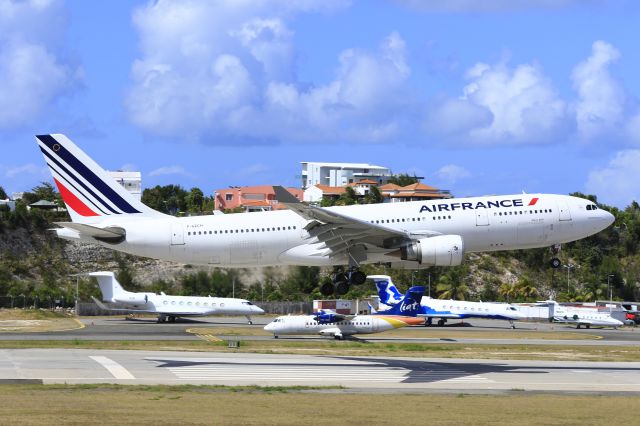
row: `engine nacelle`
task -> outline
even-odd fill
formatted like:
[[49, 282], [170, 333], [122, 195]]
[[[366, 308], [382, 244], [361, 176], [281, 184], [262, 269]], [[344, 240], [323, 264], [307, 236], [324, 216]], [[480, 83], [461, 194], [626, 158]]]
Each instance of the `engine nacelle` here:
[[318, 322], [320, 324], [327, 324], [334, 323], [340, 321], [344, 319], [344, 315], [338, 315], [338, 314], [321, 311], [320, 311], [313, 314], [314, 316], [314, 320]]
[[464, 243], [462, 237], [458, 235], [442, 235], [415, 240], [400, 248], [401, 259], [407, 261], [415, 261], [421, 264], [437, 266], [454, 266], [462, 264], [464, 253]]
[[113, 298], [113, 302], [118, 303], [122, 303], [137, 306], [141, 306], [147, 304], [148, 300], [148, 295], [143, 293], [131, 293], [127, 292], [126, 294], [120, 295]]

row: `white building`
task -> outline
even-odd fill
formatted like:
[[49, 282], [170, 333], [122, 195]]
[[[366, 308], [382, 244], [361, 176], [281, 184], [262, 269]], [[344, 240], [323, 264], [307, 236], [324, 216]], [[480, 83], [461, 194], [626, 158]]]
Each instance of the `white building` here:
[[141, 172], [123, 171], [108, 171], [107, 173], [111, 176], [137, 199], [141, 201]]
[[302, 166], [302, 172], [301, 176], [303, 189], [319, 184], [334, 187], [343, 186], [352, 183], [367, 179], [375, 182], [379, 185], [385, 184], [392, 175], [391, 170], [385, 167], [364, 163], [334, 163], [312, 162], [301, 162]]

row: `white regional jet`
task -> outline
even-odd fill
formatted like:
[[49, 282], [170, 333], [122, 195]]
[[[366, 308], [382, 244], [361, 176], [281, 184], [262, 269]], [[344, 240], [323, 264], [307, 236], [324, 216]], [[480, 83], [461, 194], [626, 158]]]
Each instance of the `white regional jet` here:
[[97, 278], [104, 302], [123, 304], [127, 309], [113, 309], [107, 307], [94, 298], [95, 301], [102, 309], [142, 313], [151, 313], [158, 314], [158, 323], [166, 321], [175, 322], [176, 317], [218, 315], [244, 315], [252, 325], [251, 315], [264, 314], [263, 310], [247, 300], [234, 298], [186, 296], [172, 296], [162, 293], [158, 294], [146, 292], [129, 292], [123, 289], [115, 277], [113, 272], [107, 271], [101, 271], [85, 274]]
[[[512, 328], [516, 328], [513, 321], [525, 318], [515, 306], [507, 303], [479, 302], [451, 300], [435, 299], [424, 296], [421, 301], [421, 306], [418, 316], [426, 318], [426, 325], [431, 325], [434, 318], [438, 319], [437, 325], [442, 326], [450, 319], [481, 318], [503, 320], [509, 321]], [[375, 282], [378, 292], [380, 303], [385, 306], [394, 306], [402, 300], [402, 294], [399, 292], [389, 276], [385, 275], [370, 275], [366, 277]]]
[[611, 327], [615, 329], [624, 325], [622, 321], [614, 318], [608, 313], [604, 312], [599, 312], [595, 309], [574, 308], [561, 305], [554, 301], [548, 301], [549, 304], [553, 306], [552, 320], [555, 322], [559, 322], [575, 324], [578, 329], [583, 325], [588, 329], [592, 326]]
[[[152, 210], [133, 197], [98, 165], [63, 134], [35, 136], [73, 221], [58, 223], [57, 236], [67, 239], [96, 243], [125, 253], [178, 262], [226, 267], [289, 265], [323, 266], [348, 265], [346, 273], [336, 274], [333, 282], [321, 287], [322, 294], [345, 294], [351, 284], [363, 284], [367, 276], [357, 268], [364, 263], [390, 262], [395, 267], [413, 268], [460, 265], [466, 252], [477, 252], [534, 248], [550, 246], [557, 250], [560, 244], [593, 235], [613, 223], [614, 217], [589, 200], [564, 195], [542, 194], [522, 194], [322, 208], [303, 204], [281, 187], [275, 187], [277, 198], [290, 209], [278, 211], [187, 217], [178, 218]], [[552, 266], [560, 267], [560, 260], [552, 258]]]
[[297, 315], [281, 316], [265, 326], [264, 330], [272, 332], [275, 339], [280, 335], [316, 334], [324, 336], [332, 336], [336, 339], [342, 339], [346, 336], [358, 334], [371, 334], [411, 325], [423, 325], [423, 320], [416, 317], [420, 306], [419, 301], [424, 293], [424, 287], [417, 286], [409, 289], [400, 303], [383, 312], [378, 312], [371, 315], [350, 315], [338, 314], [332, 311], [322, 311], [309, 315]]

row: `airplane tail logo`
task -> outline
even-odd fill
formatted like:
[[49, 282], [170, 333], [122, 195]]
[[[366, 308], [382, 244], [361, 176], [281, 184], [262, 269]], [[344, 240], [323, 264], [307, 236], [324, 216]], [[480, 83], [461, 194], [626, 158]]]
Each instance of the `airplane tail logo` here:
[[385, 305], [391, 306], [401, 302], [404, 296], [401, 294], [393, 283], [390, 276], [378, 275], [376, 276], [367, 276], [374, 281], [377, 289], [379, 298], [381, 303]]
[[414, 286], [409, 289], [401, 302], [385, 312], [379, 312], [379, 314], [388, 315], [398, 315], [416, 317], [420, 312], [421, 300], [425, 291], [425, 287], [421, 286]]
[[160, 214], [141, 203], [119, 184], [112, 177], [65, 136], [61, 134], [37, 135], [36, 139], [55, 182], [74, 223], [95, 223], [105, 216], [120, 215], [160, 215]]

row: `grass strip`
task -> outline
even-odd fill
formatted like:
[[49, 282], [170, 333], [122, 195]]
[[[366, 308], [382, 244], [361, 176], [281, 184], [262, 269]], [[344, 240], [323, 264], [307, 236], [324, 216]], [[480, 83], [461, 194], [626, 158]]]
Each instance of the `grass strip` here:
[[[583, 425], [618, 424], [635, 424], [637, 396], [604, 396], [531, 394], [523, 391], [514, 391], [504, 395], [439, 394], [408, 394], [398, 395], [374, 393], [356, 394], [345, 393], [339, 390], [285, 388], [186, 386], [48, 385], [0, 385], [0, 392], [3, 396], [3, 402], [0, 406], [0, 417], [4, 424], [110, 424], [128, 425], [151, 424], [155, 425], [188, 424], [259, 425], [365, 425], [377, 424], [430, 425], [493, 425], [497, 424], [554, 425], [578, 424]], [[380, 407], [388, 407], [391, 400], [402, 402], [402, 413], [381, 411]]]

